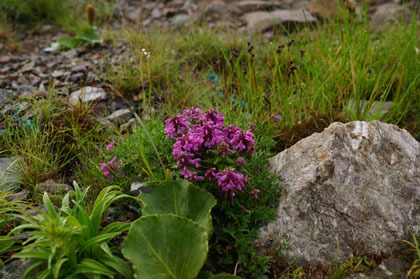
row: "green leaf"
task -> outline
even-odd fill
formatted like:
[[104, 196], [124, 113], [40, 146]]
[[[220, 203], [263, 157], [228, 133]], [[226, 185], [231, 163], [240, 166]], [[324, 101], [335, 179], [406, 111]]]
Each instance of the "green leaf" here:
[[210, 237], [212, 230], [211, 210], [216, 204], [216, 199], [209, 193], [205, 190], [192, 184], [185, 180], [172, 180], [161, 183], [161, 185], [155, 186], [150, 194], [141, 194], [138, 198], [143, 202], [143, 213], [145, 216], [153, 214], [166, 214], [170, 213], [188, 218], [198, 223], [204, 227]]
[[59, 278], [59, 274], [61, 267], [68, 259], [67, 258], [63, 258], [59, 260], [54, 264], [54, 266], [52, 270], [54, 279], [58, 279]]
[[132, 271], [125, 261], [117, 257], [112, 255], [110, 256], [107, 254], [103, 255], [105, 256], [98, 257], [98, 261], [99, 260], [104, 264], [113, 269], [117, 272], [117, 274], [123, 275], [125, 279], [131, 279], [132, 277]]
[[95, 245], [95, 244], [99, 245], [104, 242], [107, 242], [116, 236], [120, 234], [120, 232], [115, 232], [117, 233], [112, 233], [102, 234], [95, 237], [91, 238], [83, 244], [83, 246], [80, 251], [82, 253], [91, 248], [91, 246]]
[[207, 271], [201, 271], [198, 276], [197, 279], [209, 279], [214, 275], [211, 272]]
[[95, 260], [89, 258], [85, 258], [76, 266], [73, 272], [73, 274], [98, 274], [111, 276], [116, 274], [116, 273], [101, 263]]
[[76, 38], [82, 39], [90, 43], [102, 43], [103, 41], [103, 39], [91, 28], [86, 28], [82, 30], [82, 32], [77, 35]]
[[188, 219], [171, 214], [165, 214], [163, 215], [151, 215], [142, 217], [133, 223], [131, 228], [124, 242], [122, 251], [125, 257], [133, 263], [136, 277], [144, 279], [195, 279], [204, 263], [208, 252], [207, 233], [204, 227]]
[[46, 209], [49, 216], [53, 219], [58, 219], [58, 215], [46, 192], [44, 192], [43, 199], [44, 205]]
[[23, 258], [38, 259], [47, 260], [50, 254], [50, 252], [46, 251], [22, 251], [18, 253], [17, 253], [12, 256], [12, 258]]

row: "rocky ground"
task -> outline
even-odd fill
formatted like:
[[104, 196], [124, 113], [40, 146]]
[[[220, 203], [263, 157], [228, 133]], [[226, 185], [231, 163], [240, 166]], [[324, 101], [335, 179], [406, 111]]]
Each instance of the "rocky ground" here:
[[[20, 47], [16, 50], [5, 44], [0, 44], [0, 115], [20, 112], [25, 119], [31, 119], [31, 111], [25, 111], [25, 103], [15, 103], [19, 97], [30, 97], [45, 96], [49, 88], [54, 87], [63, 98], [71, 103], [77, 102], [81, 92], [87, 92], [81, 100], [85, 102], [102, 100], [106, 107], [103, 111], [114, 112], [108, 119], [119, 118], [126, 122], [132, 118], [131, 112], [126, 109], [125, 105], [115, 94], [103, 77], [104, 65], [110, 67], [126, 58], [130, 51], [125, 42], [116, 42], [108, 41], [94, 47], [81, 47], [65, 51], [56, 51], [51, 48], [51, 43], [66, 34], [61, 30], [50, 25], [45, 25], [40, 30], [19, 34], [21, 41]], [[205, 24], [211, 27], [223, 27], [245, 32], [263, 34], [269, 39], [272, 34], [271, 30], [280, 24], [289, 27], [298, 24], [321, 22], [333, 13], [335, 7], [330, 0], [225, 0], [174, 0], [170, 1], [132, 0], [122, 0], [116, 5], [111, 28], [116, 30], [124, 28], [124, 26], [136, 24], [146, 29], [154, 27], [164, 28], [168, 27], [187, 28], [192, 24]], [[367, 0], [371, 20], [370, 24], [371, 28], [379, 30], [394, 20], [409, 17], [412, 8], [416, 8], [418, 1], [382, 0]], [[388, 278], [389, 269], [379, 266], [372, 276], [362, 278]], [[350, 0], [346, 2], [348, 8], [356, 16], [361, 13], [359, 3]], [[9, 274], [11, 268], [4, 268], [0, 273], [0, 278], [21, 278], [16, 268], [14, 277]], [[0, 170], [4, 170], [11, 162], [8, 158], [0, 162]], [[408, 266], [402, 264], [404, 271]]]
[[[101, 73], [104, 69], [102, 66], [106, 61], [110, 67], [127, 56], [127, 45], [123, 42], [107, 42], [94, 48], [88, 47], [81, 47], [63, 52], [55, 51], [49, 46], [66, 33], [49, 25], [44, 25], [40, 30], [19, 34], [22, 41], [17, 51], [13, 51], [6, 45], [0, 43], [0, 108], [2, 113], [11, 113], [17, 110], [13, 100], [19, 97], [32, 97], [45, 95], [48, 88], [52, 86], [59, 89], [59, 94], [66, 98], [80, 86], [89, 86], [94, 84], [98, 91], [105, 94], [96, 94], [91, 98], [113, 99], [109, 89], [103, 81]], [[138, 24], [145, 28], [177, 26], [187, 28], [191, 24], [198, 23], [235, 29], [241, 32], [262, 33], [269, 37], [273, 34], [269, 31], [281, 24], [285, 26], [294, 26], [290, 23], [309, 23], [322, 20], [331, 15], [335, 7], [330, 0], [263, 0], [227, 1], [215, 0], [211, 1], [199, 0], [147, 1], [123, 0], [116, 5], [112, 25], [117, 31], [127, 25]], [[375, 29], [383, 28], [389, 22], [410, 15], [410, 9], [416, 6], [416, 1], [407, 2], [405, 6], [398, 0], [368, 0], [371, 17], [371, 27]], [[360, 11], [359, 4], [355, 1], [347, 1], [347, 7], [357, 15]], [[120, 103], [110, 101], [108, 111], [113, 111], [123, 107]]]

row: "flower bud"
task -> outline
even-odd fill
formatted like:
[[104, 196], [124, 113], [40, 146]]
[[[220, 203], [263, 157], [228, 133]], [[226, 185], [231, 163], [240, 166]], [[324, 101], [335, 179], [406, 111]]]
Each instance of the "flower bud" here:
[[236, 161], [236, 165], [238, 168], [242, 168], [246, 166], [246, 162], [244, 158], [243, 157], [239, 157]]

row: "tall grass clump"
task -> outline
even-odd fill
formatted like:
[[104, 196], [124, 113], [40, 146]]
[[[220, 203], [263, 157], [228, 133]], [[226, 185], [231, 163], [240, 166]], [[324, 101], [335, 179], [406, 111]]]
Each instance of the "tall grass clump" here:
[[34, 99], [26, 99], [27, 108], [22, 111], [17, 110], [11, 115], [3, 115], [5, 126], [1, 134], [1, 139], [5, 153], [16, 157], [18, 161], [15, 170], [24, 188], [35, 194], [35, 189], [38, 184], [48, 179], [62, 180], [72, 174], [73, 170], [83, 166], [82, 159], [95, 149], [98, 143], [109, 133], [98, 124], [96, 115], [93, 110], [94, 106], [80, 103], [71, 107], [62, 104], [54, 94], [54, 90], [50, 89], [45, 99], [38, 100]]

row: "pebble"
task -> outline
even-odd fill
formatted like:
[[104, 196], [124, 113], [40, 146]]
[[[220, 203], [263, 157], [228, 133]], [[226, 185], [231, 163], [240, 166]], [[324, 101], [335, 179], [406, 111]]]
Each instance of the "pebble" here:
[[109, 120], [117, 123], [121, 123], [124, 122], [128, 120], [132, 117], [133, 114], [132, 113], [129, 109], [121, 109], [115, 111], [106, 118]]
[[132, 195], [136, 196], [140, 194], [146, 194], [151, 192], [151, 187], [146, 185], [144, 182], [133, 182], [130, 187], [130, 191]]
[[190, 16], [185, 14], [180, 14], [173, 16], [170, 20], [172, 25], [177, 26], [183, 25], [187, 23], [190, 19]]
[[73, 105], [77, 105], [79, 101], [79, 97], [81, 99], [83, 103], [95, 102], [99, 101], [104, 100], [108, 97], [107, 96], [104, 90], [104, 89], [97, 87], [92, 87], [88, 86], [72, 93], [71, 94], [69, 98], [69, 102]]

